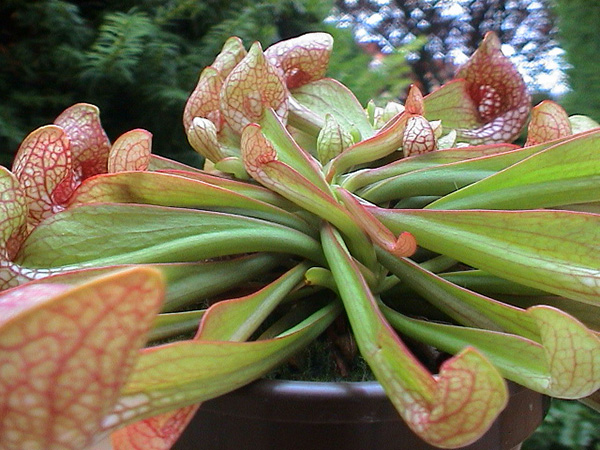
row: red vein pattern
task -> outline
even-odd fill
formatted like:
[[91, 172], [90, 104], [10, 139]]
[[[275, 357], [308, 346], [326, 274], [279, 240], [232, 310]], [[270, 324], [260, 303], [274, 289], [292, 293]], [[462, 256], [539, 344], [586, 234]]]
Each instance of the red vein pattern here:
[[11, 261], [16, 254], [26, 236], [27, 203], [24, 190], [20, 187], [19, 180], [7, 169], [0, 166], [0, 189], [2, 201], [0, 203], [0, 217], [2, 217], [0, 224], [0, 260]]
[[70, 141], [70, 149], [73, 161], [73, 166], [76, 171], [75, 176], [80, 181], [96, 174], [106, 173], [110, 142], [101, 124], [99, 116], [99, 109], [94, 105], [83, 103], [79, 103], [68, 108], [59, 115], [53, 123], [64, 129]]
[[137, 422], [112, 433], [111, 438], [113, 450], [168, 450], [177, 440], [195, 413], [199, 405], [192, 405], [190, 406]]
[[222, 118], [220, 110], [220, 93], [223, 81], [222, 77], [217, 70], [209, 66], [202, 71], [198, 83], [188, 99], [185, 106], [183, 118], [184, 128], [188, 130], [194, 118], [199, 117], [207, 118], [213, 122], [219, 131], [222, 126]]
[[265, 55], [270, 63], [281, 71], [282, 76], [285, 81], [288, 88], [293, 89], [324, 77], [327, 70], [329, 59], [333, 46], [333, 38], [328, 33], [309, 33], [304, 35], [277, 43], [271, 46], [265, 50]]
[[63, 129], [55, 125], [49, 125], [37, 129], [28, 135], [21, 145], [15, 157], [12, 171], [18, 179], [24, 191], [28, 206], [28, 222], [29, 226], [35, 226], [45, 218], [62, 209], [59, 205], [70, 197], [75, 187], [75, 180], [73, 174], [69, 139]]
[[554, 102], [549, 100], [544, 100], [532, 109], [530, 122], [528, 128], [526, 146], [530, 146], [569, 136], [572, 134], [571, 126], [569, 120], [568, 114], [561, 106]]
[[220, 100], [221, 112], [225, 120], [234, 131], [240, 134], [247, 124], [259, 122], [265, 108], [272, 108], [285, 124], [287, 120], [288, 108], [288, 92], [283, 81], [276, 68], [269, 63], [263, 53], [259, 43], [255, 43], [245, 57], [232, 71], [225, 80], [222, 87]]
[[482, 43], [469, 60], [457, 73], [456, 77], [465, 79], [467, 94], [476, 107], [480, 117], [481, 126], [474, 129], [464, 129], [458, 130], [459, 137], [466, 139], [473, 144], [505, 142], [511, 142], [517, 138], [525, 124], [530, 110], [531, 97], [522, 78], [515, 67], [507, 57], [502, 54], [500, 41], [494, 33], [488, 32]]
[[437, 149], [437, 144], [433, 130], [428, 120], [418, 114], [409, 118], [407, 122], [403, 137], [403, 152], [405, 157], [407, 157], [432, 151]]
[[104, 277], [74, 288], [67, 288], [63, 285], [38, 285], [16, 288], [0, 295], [0, 405], [0, 447], [4, 450], [40, 449], [67, 450], [79, 450], [89, 445], [100, 428], [102, 420], [116, 401], [138, 355], [138, 350], [144, 343], [146, 334], [162, 302], [164, 291], [160, 275], [156, 270], [135, 268]]
[[152, 140], [152, 133], [142, 129], [135, 129], [125, 133], [118, 138], [113, 145], [110, 151], [108, 162], [108, 173], [113, 173], [125, 171], [142, 171], [147, 170], [150, 161]]

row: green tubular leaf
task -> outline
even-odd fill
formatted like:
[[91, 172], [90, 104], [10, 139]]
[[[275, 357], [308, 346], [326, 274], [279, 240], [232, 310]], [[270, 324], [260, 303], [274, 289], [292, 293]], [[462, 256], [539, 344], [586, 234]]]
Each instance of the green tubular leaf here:
[[321, 189], [289, 165], [279, 160], [271, 143], [266, 139], [258, 125], [249, 125], [244, 130], [242, 137], [242, 153], [247, 172], [255, 179], [265, 186], [309, 212], [332, 223], [350, 237], [353, 249], [364, 264], [370, 268], [374, 268], [376, 263], [374, 252], [368, 239], [361, 229], [350, 216], [348, 212], [333, 196], [328, 185], [326, 190]]
[[524, 315], [522, 310], [505, 304], [458, 286], [424, 269], [409, 259], [403, 258], [396, 258], [388, 252], [377, 249], [378, 257], [387, 268], [416, 292], [445, 313], [463, 325], [498, 331], [506, 331], [535, 340], [539, 339], [537, 328], [531, 319]]
[[213, 398], [238, 388], [260, 377], [287, 359], [322, 333], [332, 322], [340, 311], [339, 304], [333, 303], [321, 309], [293, 328], [273, 339], [249, 342], [207, 341], [184, 341], [146, 349], [142, 352], [133, 372], [121, 393], [121, 398], [111, 414], [104, 419], [104, 428], [108, 430], [141, 420], [158, 414]]
[[266, 273], [281, 263], [281, 255], [260, 253], [231, 259], [194, 263], [164, 264], [151, 265], [160, 270], [165, 277], [167, 285], [166, 297], [162, 310], [164, 312], [176, 310], [195, 301], [202, 300], [236, 287], [241, 283], [248, 281], [261, 274]]
[[[355, 127], [360, 133], [363, 139], [372, 136], [374, 132], [367, 115], [365, 111], [349, 89], [337, 81], [329, 78], [324, 78], [302, 86], [291, 91], [293, 96], [299, 103], [315, 113], [324, 121], [326, 114], [331, 114], [344, 129], [349, 130]], [[293, 124], [292, 117], [289, 122]], [[293, 110], [290, 112], [292, 116]]]
[[545, 143], [534, 146], [495, 153], [464, 160], [440, 164], [386, 178], [364, 188], [359, 192], [362, 197], [376, 203], [392, 199], [403, 197], [429, 195], [445, 195], [462, 187], [486, 178], [547, 148], [551, 144]]
[[508, 144], [491, 144], [489, 145], [472, 146], [464, 148], [454, 148], [434, 151], [401, 159], [397, 161], [378, 168], [359, 170], [341, 178], [343, 187], [351, 191], [355, 191], [360, 188], [386, 179], [414, 171], [440, 165], [512, 151], [518, 148], [516, 145]]
[[315, 232], [303, 220], [289, 212], [275, 206], [230, 190], [202, 181], [173, 174], [150, 172], [125, 172], [127, 173], [108, 174], [88, 179], [83, 182], [69, 201], [69, 207], [90, 203], [104, 202], [109, 203], [133, 203], [188, 208], [216, 210], [216, 211], [237, 213], [251, 217], [263, 219], [282, 224], [314, 236]]
[[262, 220], [229, 214], [146, 205], [95, 204], [80, 206], [55, 215], [34, 230], [23, 245], [16, 262], [26, 267], [41, 267], [48, 268], [72, 265], [76, 267], [127, 264], [200, 261], [210, 258], [254, 252], [275, 252], [296, 254], [318, 262], [322, 260], [320, 245], [316, 240], [295, 230]]
[[[413, 431], [426, 441], [442, 448], [454, 448], [461, 447], [477, 439], [486, 431], [497, 415], [505, 406], [507, 399], [506, 387], [503, 379], [494, 367], [474, 349], [468, 348], [442, 365], [440, 373], [437, 378], [432, 377], [422, 365], [418, 362], [393, 331], [378, 308], [376, 301], [340, 238], [330, 227], [324, 227], [322, 234], [323, 247], [360, 350], [396, 408]], [[468, 420], [474, 417], [478, 420]]]
[[205, 315], [205, 310], [196, 310], [194, 311], [190, 311], [170, 313], [159, 314], [153, 323], [153, 327], [148, 336], [148, 342], [179, 336], [183, 334], [188, 334], [194, 332], [198, 328], [201, 318]]
[[188, 172], [201, 174], [204, 172], [201, 170], [196, 168], [177, 161], [164, 157], [158, 155], [152, 154], [149, 163], [148, 170], [153, 171], [167, 171], [171, 170]]
[[204, 172], [190, 172], [182, 170], [162, 170], [161, 172], [175, 175], [196, 180], [231, 191], [280, 208], [288, 210], [293, 209], [294, 205], [282, 197], [267, 189], [261, 186], [217, 176]]
[[495, 209], [527, 209], [549, 207], [571, 204], [600, 201], [600, 190], [597, 186], [600, 182], [600, 153], [598, 149], [600, 142], [600, 130], [575, 137], [546, 149], [496, 174], [438, 200], [427, 207], [437, 209], [474, 209], [478, 208]]
[[[250, 280], [259, 275], [267, 272], [281, 263], [281, 255], [260, 253], [222, 260], [184, 263], [149, 264], [145, 265], [159, 270], [164, 276], [167, 286], [165, 300], [162, 308], [162, 312], [174, 311], [191, 303], [201, 301], [236, 287], [240, 283]], [[72, 270], [65, 272], [59, 269], [42, 271], [28, 270], [24, 274], [32, 273], [36, 278], [29, 284], [53, 284], [57, 283], [80, 284], [102, 275], [108, 274], [132, 266], [130, 265], [112, 265], [114, 266], [95, 267]]]
[[327, 179], [331, 180], [340, 174], [345, 172], [353, 166], [374, 161], [389, 155], [402, 147], [404, 132], [408, 119], [412, 116], [405, 112], [401, 112], [396, 118], [391, 120], [391, 124], [370, 137], [362, 140], [351, 146], [345, 150], [331, 161], [327, 171]]
[[541, 339], [540, 343], [518, 336], [487, 330], [461, 327], [410, 319], [383, 305], [382, 310], [391, 324], [401, 332], [448, 352], [454, 353], [469, 345], [474, 346], [489, 358], [505, 377], [536, 391], [555, 397], [566, 398], [580, 398], [591, 394], [600, 388], [600, 379], [595, 375], [600, 368], [600, 339], [579, 322], [561, 311], [547, 306], [535, 306], [525, 312], [533, 321], [538, 328]]
[[393, 232], [408, 231], [415, 236], [420, 246], [451, 257], [502, 278], [590, 304], [598, 304], [600, 288], [600, 253], [597, 246], [600, 241], [600, 215], [562, 211], [491, 211], [469, 210], [454, 211], [432, 210], [387, 210], [373, 207], [373, 213]]
[[272, 109], [266, 109], [259, 123], [263, 134], [270, 142], [275, 150], [277, 155], [277, 159], [292, 167], [319, 188], [325, 192], [329, 192], [329, 187], [321, 171], [320, 164], [309, 154], [298, 145], [283, 125]]
[[198, 332], [198, 338], [204, 340], [221, 340], [242, 341], [247, 340], [291, 290], [295, 288], [303, 281], [305, 273], [309, 266], [307, 263], [302, 263], [291, 269], [279, 278], [262, 289], [247, 296], [219, 302], [209, 308]]
[[517, 295], [533, 297], [538, 296], [548, 296], [546, 292], [495, 276], [480, 270], [470, 270], [466, 271], [448, 272], [439, 274], [439, 276], [452, 283], [483, 294], [490, 295], [496, 294], [507, 295]]

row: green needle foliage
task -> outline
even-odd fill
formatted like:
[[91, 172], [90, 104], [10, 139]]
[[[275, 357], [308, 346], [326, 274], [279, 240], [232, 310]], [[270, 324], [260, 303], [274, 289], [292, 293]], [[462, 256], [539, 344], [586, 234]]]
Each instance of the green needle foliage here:
[[259, 40], [266, 45], [285, 38], [320, 28], [332, 5], [331, 1], [299, 0], [272, 0], [144, 1], [111, 0], [106, 2], [86, 1], [43, 0], [39, 1], [11, 0], [0, 3], [0, 160], [0, 164], [10, 165], [19, 144], [30, 130], [50, 121], [69, 105], [78, 102], [88, 102], [98, 105], [103, 113], [103, 123], [111, 139], [127, 130], [140, 127], [153, 130], [156, 152], [199, 165], [201, 158], [186, 151], [187, 145], [179, 120], [189, 93], [197, 81], [199, 68], [209, 65], [228, 37], [235, 34], [247, 42]]

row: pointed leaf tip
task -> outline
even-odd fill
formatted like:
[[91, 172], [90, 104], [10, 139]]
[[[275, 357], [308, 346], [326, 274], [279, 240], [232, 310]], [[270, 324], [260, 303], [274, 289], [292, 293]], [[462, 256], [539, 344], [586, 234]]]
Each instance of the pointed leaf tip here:
[[234, 36], [227, 39], [221, 51], [212, 64], [211, 67], [215, 69], [224, 80], [233, 69], [247, 54], [242, 41], [239, 37]]
[[456, 129], [459, 139], [475, 144], [488, 144], [502, 142], [511, 142], [518, 137], [526, 122], [531, 106], [531, 98], [523, 79], [514, 65], [501, 51], [501, 44], [497, 36], [491, 31], [469, 59], [458, 71], [454, 80], [428, 95], [425, 99], [426, 116], [430, 120], [441, 119], [444, 127]]
[[422, 93], [420, 89], [415, 85], [411, 85], [410, 89], [408, 93], [404, 108], [408, 113], [416, 115], [424, 115], [424, 98]]
[[457, 73], [456, 78], [465, 78], [468, 95], [475, 104], [480, 115], [482, 126], [474, 130], [461, 130], [462, 136], [468, 138], [473, 143], [511, 142], [518, 136], [526, 121], [531, 107], [530, 103], [531, 97], [527, 90], [526, 84], [516, 68], [509, 59], [502, 53], [500, 39], [492, 32], [488, 32], [482, 43], [469, 60]]
[[283, 80], [279, 74], [277, 69], [268, 62], [258, 42], [253, 44], [248, 53], [232, 71], [223, 83], [220, 98], [220, 109], [224, 118], [234, 131], [241, 134], [246, 125], [259, 122], [266, 108], [272, 108], [285, 124], [288, 112], [288, 92]]

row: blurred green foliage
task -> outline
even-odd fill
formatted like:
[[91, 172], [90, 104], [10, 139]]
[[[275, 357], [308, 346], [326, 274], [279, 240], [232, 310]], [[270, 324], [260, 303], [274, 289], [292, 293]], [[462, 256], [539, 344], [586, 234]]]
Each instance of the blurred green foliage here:
[[600, 47], [600, 36], [598, 32], [600, 25], [600, 2], [587, 0], [554, 0], [554, 10], [558, 16], [559, 38], [562, 47], [566, 53], [566, 59], [570, 66], [566, 70], [569, 84], [572, 90], [560, 101], [570, 114], [582, 114], [587, 115], [600, 122], [600, 65], [599, 61]]
[[523, 445], [522, 450], [600, 450], [600, 415], [593, 410], [577, 402], [560, 400], [553, 400], [552, 405], [543, 423], [533, 435]]
[[190, 152], [182, 129], [181, 118], [185, 100], [194, 87], [201, 69], [212, 62], [227, 37], [235, 34], [248, 43], [259, 39], [265, 46], [282, 39], [321, 28], [322, 21], [333, 5], [328, 0], [211, 0], [81, 1], [45, 0], [33, 2], [24, 0], [8, 0], [0, 3], [0, 164], [8, 165], [25, 134], [41, 125], [49, 123], [65, 108], [76, 102], [89, 102], [99, 106], [103, 123], [111, 139], [130, 129], [140, 127], [153, 132], [155, 153], [168, 155], [194, 163], [195, 152]]
[[77, 102], [88, 102], [100, 106], [102, 122], [111, 140], [132, 128], [145, 128], [154, 134], [153, 152], [196, 165], [202, 161], [187, 144], [181, 121], [185, 101], [195, 86], [201, 69], [212, 63], [228, 36], [237, 35], [248, 45], [258, 39], [265, 47], [274, 42], [311, 31], [325, 30], [334, 33], [338, 42], [330, 73], [357, 90], [362, 103], [385, 92], [399, 93], [409, 82], [405, 79], [407, 70], [402, 53], [389, 58], [389, 69], [373, 71], [367, 68], [372, 58], [354, 43], [351, 30], [339, 30], [322, 23], [333, 7], [333, 0], [152, 0], [138, 1], [128, 0], [86, 1], [42, 0], [34, 2], [23, 0], [6, 0], [0, 3], [0, 142], [0, 164], [9, 166], [20, 143], [27, 133], [42, 125], [51, 123], [62, 110]]

